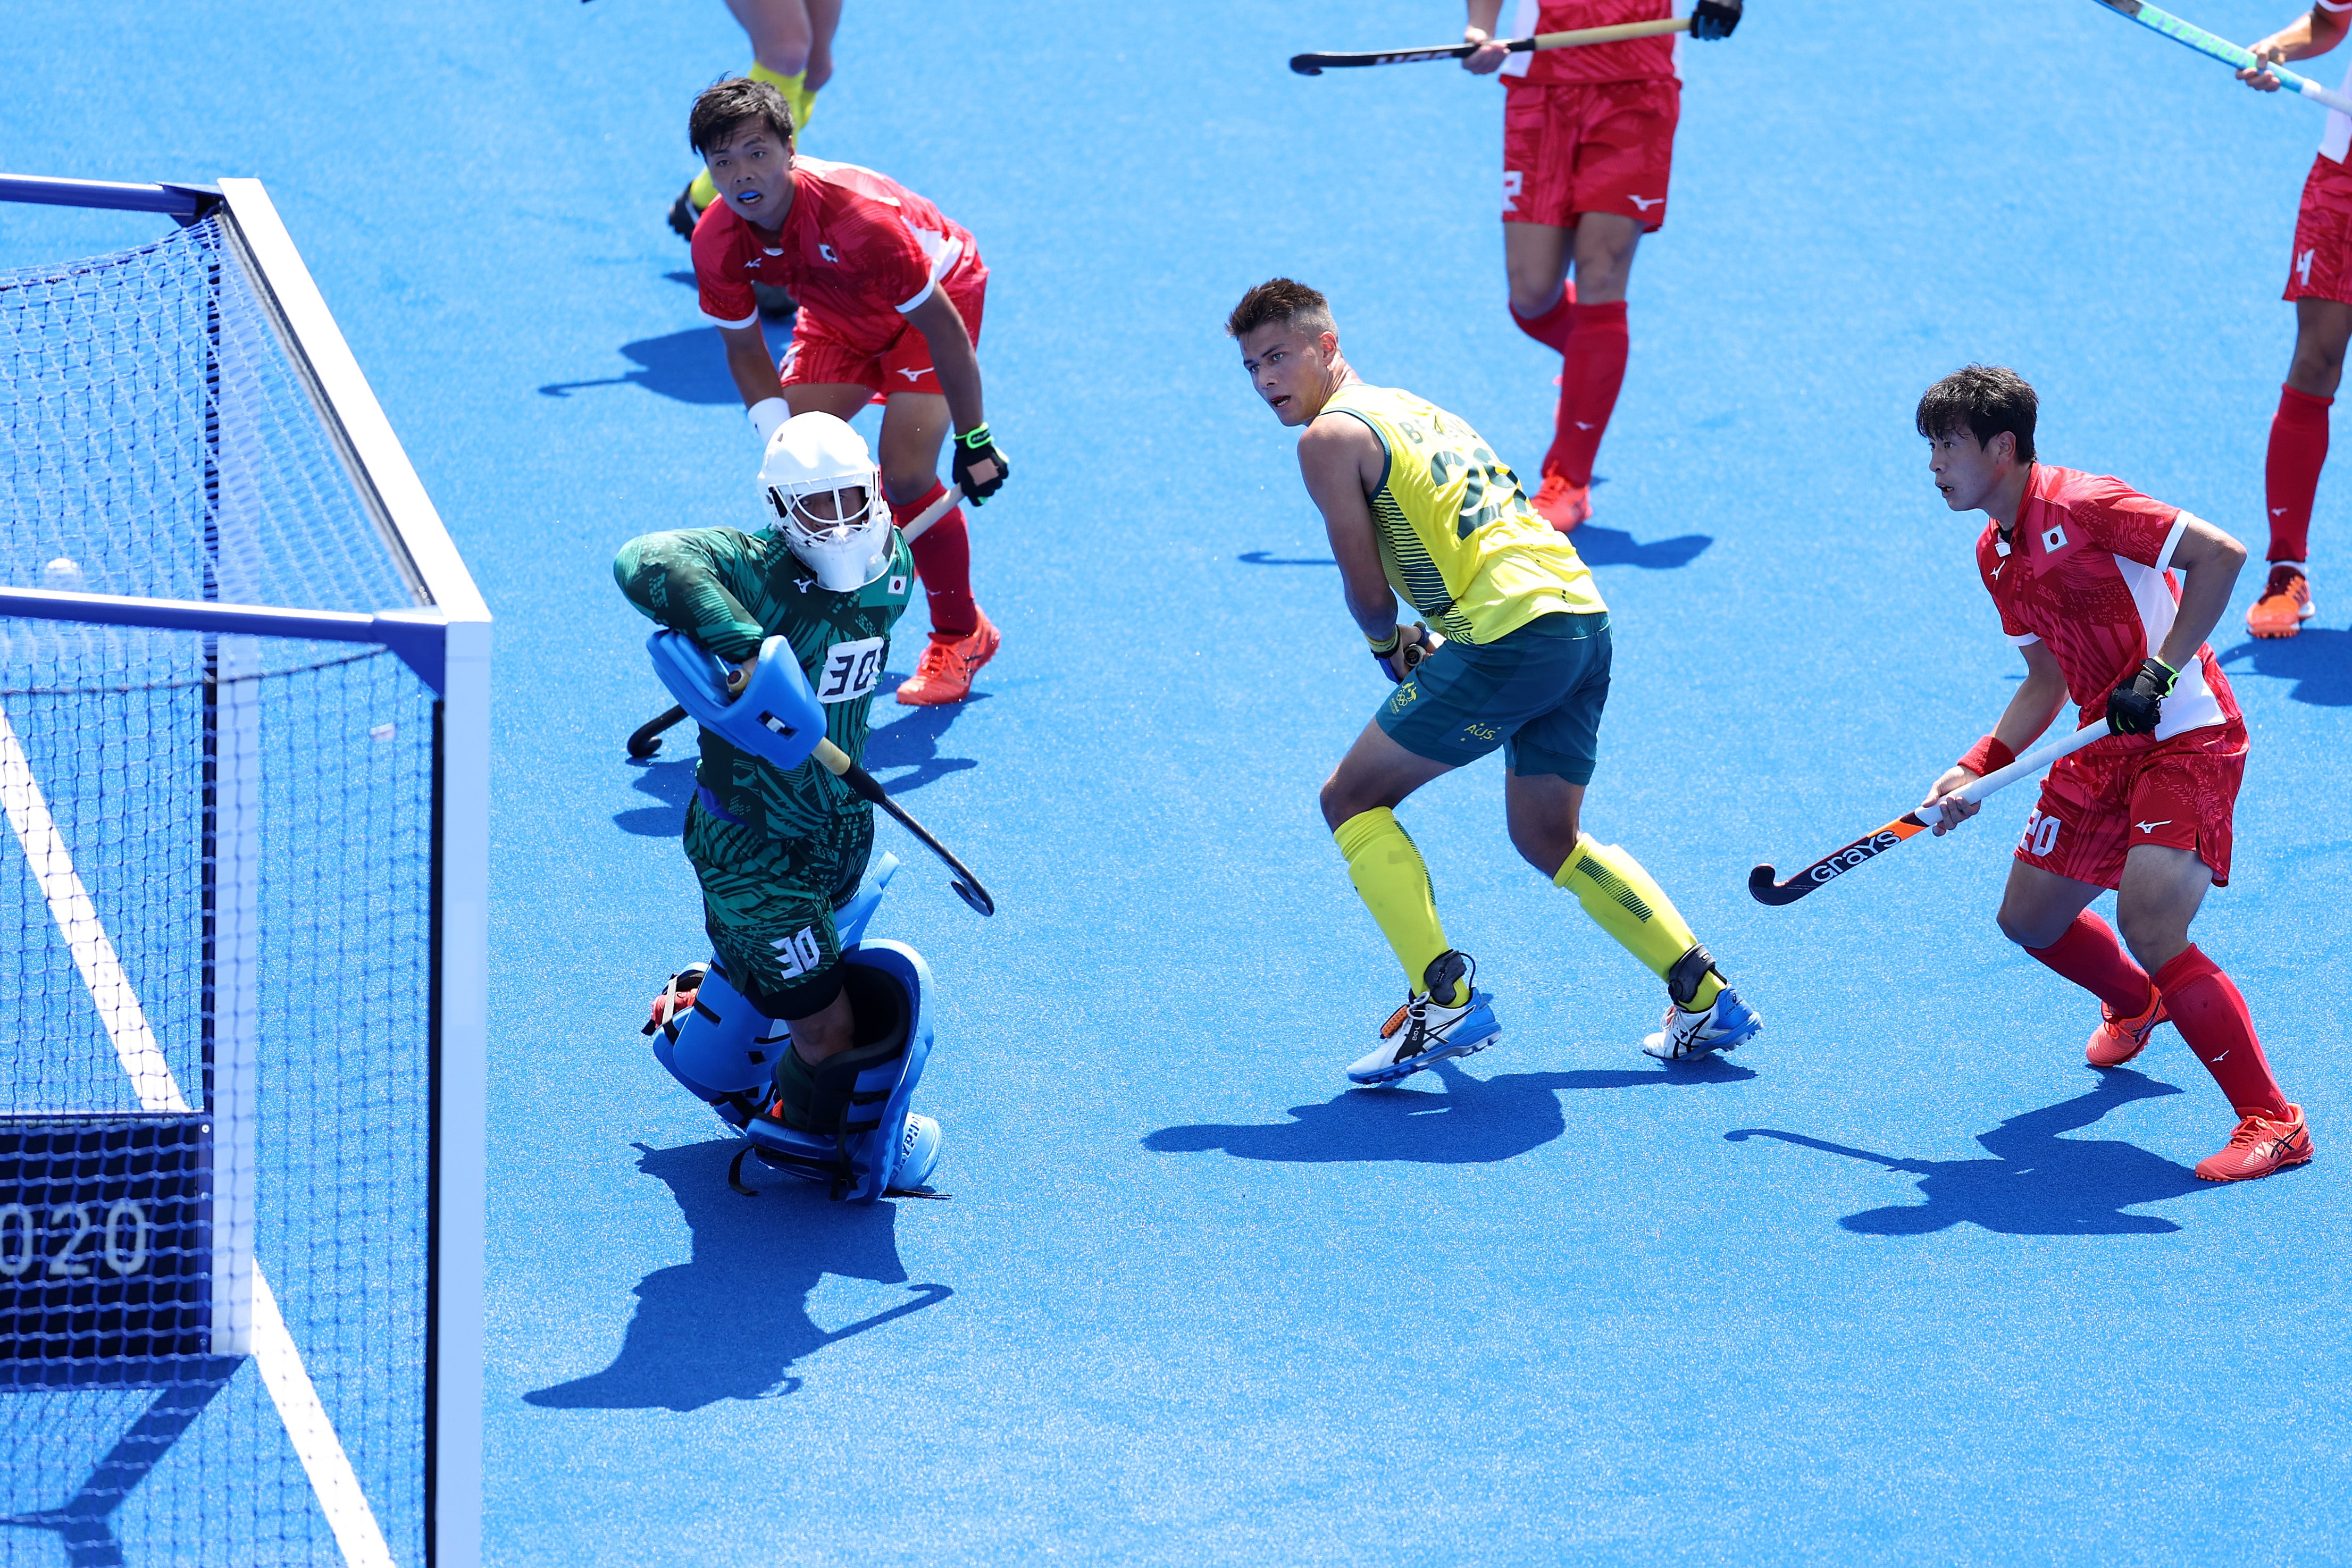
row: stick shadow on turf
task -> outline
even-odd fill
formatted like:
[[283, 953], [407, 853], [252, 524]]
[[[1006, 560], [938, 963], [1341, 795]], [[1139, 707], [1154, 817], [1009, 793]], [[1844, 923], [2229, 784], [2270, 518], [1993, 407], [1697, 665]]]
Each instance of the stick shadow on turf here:
[[[1628, 566], [1647, 570], [1676, 570], [1688, 566], [1714, 542], [1711, 536], [1694, 534], [1645, 542], [1635, 540], [1630, 533], [1585, 523], [1570, 536], [1581, 558], [1591, 566]], [[1234, 558], [1241, 564], [1263, 567], [1315, 567], [1337, 569], [1332, 558], [1276, 556], [1266, 550], [1252, 550]]]
[[1903, 1159], [1772, 1128], [1736, 1129], [1723, 1134], [1729, 1142], [1771, 1139], [1915, 1175], [1923, 1203], [1876, 1207], [1841, 1218], [1840, 1227], [1862, 1235], [1924, 1236], [1967, 1221], [1995, 1233], [2027, 1236], [2092, 1236], [2170, 1233], [2182, 1227], [2161, 1216], [2124, 1213], [2124, 1209], [2210, 1189], [2190, 1169], [2117, 1139], [2073, 1139], [2062, 1135], [2095, 1124], [2109, 1112], [2134, 1101], [2179, 1094], [2180, 1089], [2126, 1069], [2106, 1071], [2097, 1087], [2084, 1094], [2011, 1118], [1976, 1139], [1993, 1158], [1939, 1161]]
[[[1283, 1163], [1395, 1162], [1438, 1164], [1496, 1163], [1523, 1155], [1559, 1136], [1567, 1128], [1558, 1093], [1568, 1091], [1683, 1086], [1738, 1082], [1755, 1077], [1754, 1071], [1718, 1058], [1673, 1069], [1610, 1069], [1503, 1074], [1481, 1081], [1448, 1060], [1430, 1069], [1445, 1085], [1442, 1094], [1413, 1087], [1344, 1091], [1327, 1103], [1289, 1108], [1287, 1123], [1255, 1124], [1193, 1124], [1160, 1129], [1141, 1140], [1144, 1148], [1161, 1153], [1223, 1152], [1234, 1157]], [[1426, 1082], [1426, 1072], [1410, 1081], [1415, 1086]]]
[[[725, 1170], [739, 1144], [716, 1139], [664, 1150], [639, 1144], [639, 1169], [668, 1185], [693, 1237], [690, 1260], [649, 1273], [635, 1289], [637, 1305], [612, 1364], [600, 1372], [522, 1396], [526, 1402], [548, 1409], [698, 1409], [720, 1401], [770, 1398], [797, 1393], [805, 1382], [791, 1369], [829, 1344], [885, 1326], [953, 1296], [950, 1286], [910, 1282], [896, 1249], [894, 1204], [857, 1205], [831, 1203], [823, 1187], [785, 1179], [766, 1182], [755, 1201], [730, 1191]], [[828, 1274], [909, 1288], [910, 1298], [836, 1331], [823, 1330], [806, 1313], [807, 1297]]]
[[[901, 716], [870, 731], [864, 764], [897, 799], [944, 778], [978, 767], [976, 759], [940, 755], [940, 741], [959, 716], [989, 696], [977, 692], [962, 704], [907, 709]], [[614, 814], [612, 821], [624, 831], [650, 838], [677, 838], [682, 830], [685, 810], [696, 789], [692, 727], [671, 732], [687, 737], [677, 754], [623, 764], [633, 770], [632, 788], [658, 803], [633, 807]], [[902, 672], [885, 674], [885, 688], [907, 677]]]

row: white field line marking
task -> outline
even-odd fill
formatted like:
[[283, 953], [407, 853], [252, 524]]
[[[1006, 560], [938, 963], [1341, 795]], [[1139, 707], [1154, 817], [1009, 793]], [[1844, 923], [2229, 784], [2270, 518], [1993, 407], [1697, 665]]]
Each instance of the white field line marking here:
[[[190, 1110], [152, 1031], [5, 713], [0, 713], [0, 802], [68, 944], [121, 1062], [146, 1111], [184, 1113]], [[262, 1378], [351, 1568], [394, 1568], [394, 1558], [257, 1262], [254, 1274], [255, 1354]]]

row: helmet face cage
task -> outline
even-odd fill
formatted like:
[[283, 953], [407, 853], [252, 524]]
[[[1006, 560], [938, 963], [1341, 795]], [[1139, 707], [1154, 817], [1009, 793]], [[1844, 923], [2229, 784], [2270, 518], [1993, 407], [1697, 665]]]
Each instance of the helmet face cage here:
[[[824, 587], [838, 591], [851, 591], [874, 580], [887, 560], [884, 545], [891, 522], [877, 467], [861, 476], [829, 477], [797, 485], [769, 485], [762, 487], [767, 504], [790, 549], [815, 573]], [[810, 505], [820, 496], [834, 496], [839, 517], [823, 517]], [[845, 506], [845, 492], [861, 487], [866, 493], [863, 507]]]

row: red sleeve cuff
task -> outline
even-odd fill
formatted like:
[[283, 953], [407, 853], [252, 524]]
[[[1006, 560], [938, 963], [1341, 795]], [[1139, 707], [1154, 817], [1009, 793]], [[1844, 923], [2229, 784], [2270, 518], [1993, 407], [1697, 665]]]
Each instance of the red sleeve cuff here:
[[1999, 770], [2015, 760], [2015, 752], [1994, 736], [1989, 735], [1978, 740], [1958, 760], [1955, 765], [1981, 776]]

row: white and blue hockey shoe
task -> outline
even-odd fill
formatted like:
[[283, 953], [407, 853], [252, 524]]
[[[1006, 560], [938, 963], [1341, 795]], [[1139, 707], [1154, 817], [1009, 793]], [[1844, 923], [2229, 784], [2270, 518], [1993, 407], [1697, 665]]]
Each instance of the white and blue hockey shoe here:
[[[1489, 994], [1474, 988], [1475, 968], [1466, 956], [1449, 952], [1432, 963], [1425, 979], [1428, 989], [1412, 995], [1381, 1028], [1381, 1045], [1349, 1067], [1346, 1075], [1358, 1086], [1377, 1086], [1394, 1082], [1446, 1059], [1469, 1055], [1500, 1042], [1501, 1033]], [[1430, 993], [1440, 988], [1457, 995], [1457, 983], [1467, 999], [1451, 1006], [1434, 1001]]]
[[1646, 1054], [1663, 1061], [1688, 1061], [1710, 1054], [1730, 1051], [1757, 1035], [1762, 1025], [1761, 1016], [1743, 1003], [1735, 990], [1725, 985], [1706, 1009], [1693, 1012], [1670, 1000], [1660, 1031], [1646, 1036], [1642, 1046]]

